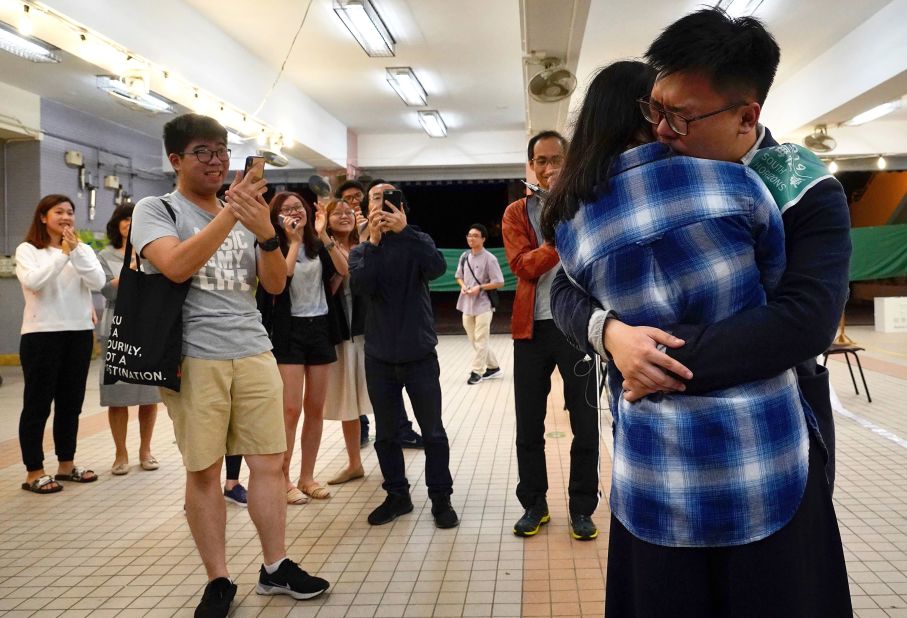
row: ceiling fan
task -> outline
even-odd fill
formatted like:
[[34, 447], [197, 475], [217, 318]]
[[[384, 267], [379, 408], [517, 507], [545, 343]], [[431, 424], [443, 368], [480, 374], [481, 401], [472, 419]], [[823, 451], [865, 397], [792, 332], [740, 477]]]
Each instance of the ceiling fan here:
[[811, 150], [815, 152], [822, 153], [830, 152], [837, 147], [837, 143], [835, 139], [827, 133], [827, 125], [818, 125], [811, 134], [807, 135], [804, 139], [804, 144]]
[[559, 58], [553, 57], [544, 57], [539, 62], [545, 68], [540, 72], [534, 75], [530, 80], [528, 86], [529, 95], [535, 100], [544, 103], [553, 103], [569, 97], [575, 89], [577, 84], [576, 76], [567, 68]]

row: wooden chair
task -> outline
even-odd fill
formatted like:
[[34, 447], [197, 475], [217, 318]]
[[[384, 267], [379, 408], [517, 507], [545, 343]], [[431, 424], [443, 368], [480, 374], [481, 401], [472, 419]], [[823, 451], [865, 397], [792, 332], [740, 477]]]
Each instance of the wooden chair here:
[[845, 318], [842, 314], [840, 325], [840, 333], [825, 352], [823, 365], [827, 366], [828, 356], [836, 354], [843, 354], [847, 363], [856, 395], [860, 395], [850, 361], [850, 355], [853, 355], [858, 367], [868, 402], [872, 401], [858, 354], [859, 351], [864, 351], [865, 349], [859, 346], [845, 334]]

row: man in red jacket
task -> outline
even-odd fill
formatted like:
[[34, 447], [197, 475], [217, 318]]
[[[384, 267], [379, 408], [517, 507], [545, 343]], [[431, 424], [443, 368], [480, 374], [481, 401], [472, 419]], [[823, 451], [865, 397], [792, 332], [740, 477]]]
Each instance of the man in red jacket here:
[[508, 263], [518, 280], [512, 315], [512, 335], [514, 339], [514, 382], [516, 417], [516, 440], [519, 480], [516, 492], [525, 512], [512, 529], [517, 536], [532, 536], [538, 533], [540, 526], [550, 520], [546, 496], [548, 486], [545, 453], [544, 425], [552, 372], [557, 366], [564, 383], [564, 395], [574, 436], [571, 448], [570, 478], [568, 487], [571, 535], [578, 540], [592, 540], [599, 534], [591, 517], [599, 502], [599, 428], [597, 404], [598, 396], [592, 362], [572, 346], [554, 323], [549, 304], [551, 283], [559, 267], [558, 253], [550, 243], [539, 243], [542, 202], [551, 182], [563, 163], [566, 140], [556, 131], [545, 131], [534, 136], [528, 143], [528, 158], [542, 191], [509, 204], [504, 214], [502, 228]]

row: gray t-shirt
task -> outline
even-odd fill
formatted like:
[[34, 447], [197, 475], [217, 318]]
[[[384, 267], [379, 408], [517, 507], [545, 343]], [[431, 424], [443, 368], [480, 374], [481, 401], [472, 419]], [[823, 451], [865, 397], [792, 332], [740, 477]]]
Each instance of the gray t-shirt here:
[[[554, 277], [561, 266], [559, 262], [555, 267], [540, 276], [537, 281], [534, 314], [534, 321], [553, 319], [550, 307], [550, 292]], [[537, 196], [533, 195], [527, 199], [527, 208], [528, 216], [540, 246], [543, 241], [541, 232], [540, 221], [542, 206], [541, 200]]]
[[325, 315], [329, 312], [322, 277], [322, 265], [319, 257], [309, 258], [304, 254], [304, 250], [301, 246], [294, 269], [294, 275], [290, 281], [291, 315], [295, 317], [313, 317]]
[[[252, 356], [271, 350], [272, 346], [261, 321], [254, 297], [257, 280], [256, 258], [253, 234], [238, 222], [211, 258], [191, 279], [191, 285], [183, 309], [183, 355], [195, 358], [214, 360], [228, 360]], [[193, 236], [213, 220], [214, 216], [193, 204], [177, 191], [162, 197], [168, 200], [176, 216], [175, 224], [159, 197], [148, 197], [141, 200], [134, 210], [132, 222], [133, 244], [140, 255], [146, 245], [157, 239], [168, 236], [176, 236], [182, 242]], [[146, 259], [142, 259], [143, 271], [151, 273], [160, 272]]]

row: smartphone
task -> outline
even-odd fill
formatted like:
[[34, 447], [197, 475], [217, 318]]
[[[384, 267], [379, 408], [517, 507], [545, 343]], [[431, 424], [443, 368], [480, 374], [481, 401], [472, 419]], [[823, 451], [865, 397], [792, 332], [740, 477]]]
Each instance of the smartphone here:
[[264, 166], [264, 157], [260, 156], [246, 156], [243, 176], [245, 177], [250, 174], [253, 176], [252, 181], [257, 182], [263, 178]]
[[291, 229], [295, 230], [298, 224], [297, 220], [288, 218], [283, 215], [278, 215], [279, 224], [282, 228], [286, 229], [288, 224]]
[[403, 206], [402, 207], [403, 196], [401, 190], [385, 190], [383, 193], [382, 209], [387, 212], [392, 212], [390, 208], [383, 201], [387, 201], [393, 204], [397, 209], [402, 210]]

